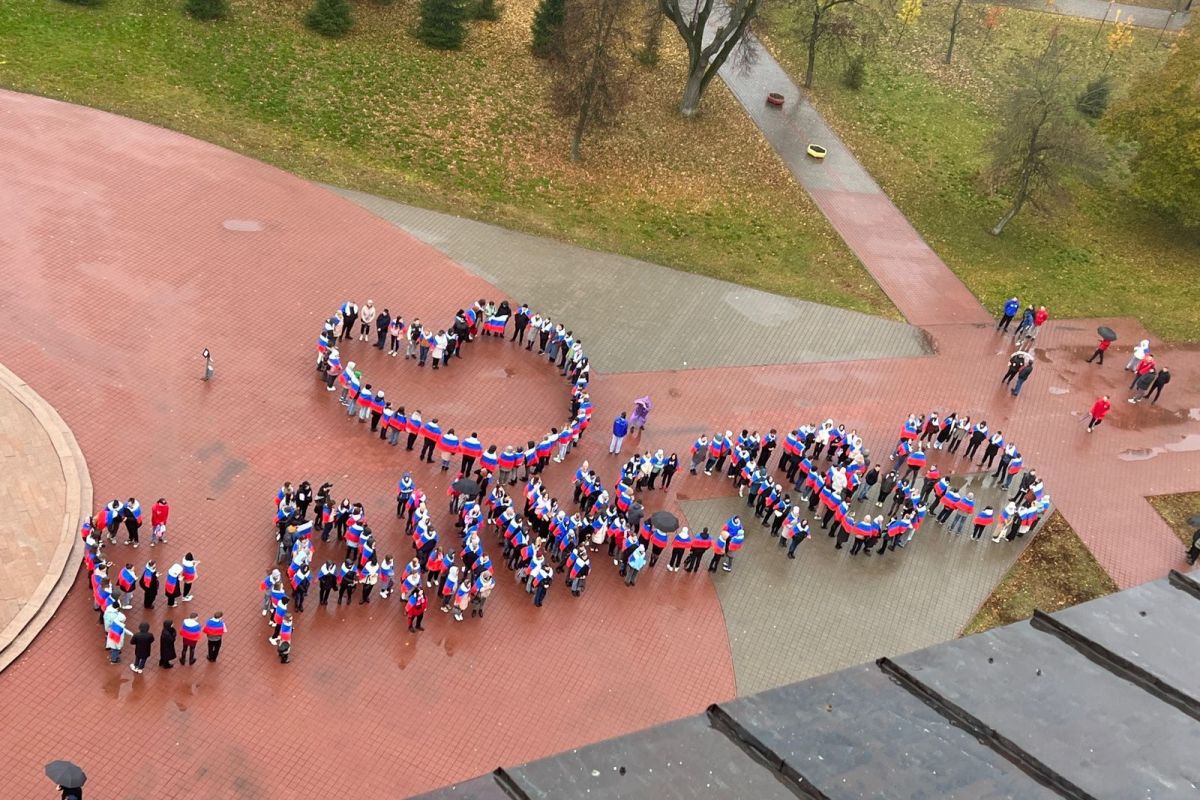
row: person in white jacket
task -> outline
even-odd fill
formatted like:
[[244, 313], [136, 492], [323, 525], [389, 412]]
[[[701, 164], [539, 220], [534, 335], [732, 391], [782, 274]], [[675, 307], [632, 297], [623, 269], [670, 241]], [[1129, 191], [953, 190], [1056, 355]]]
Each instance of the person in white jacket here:
[[1144, 357], [1150, 353], [1150, 342], [1144, 338], [1134, 349], [1132, 354], [1124, 369], [1128, 371], [1134, 370]]

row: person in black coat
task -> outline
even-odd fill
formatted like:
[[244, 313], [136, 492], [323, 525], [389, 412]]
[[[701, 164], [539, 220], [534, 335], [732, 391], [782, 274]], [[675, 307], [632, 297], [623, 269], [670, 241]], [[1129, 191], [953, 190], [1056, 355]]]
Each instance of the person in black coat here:
[[152, 654], [152, 647], [156, 637], [150, 631], [150, 624], [144, 622], [139, 625], [138, 632], [133, 635], [131, 639], [134, 649], [134, 662], [131, 666], [132, 671], [139, 674], [143, 672], [146, 663]]
[[173, 621], [169, 619], [164, 621], [162, 630], [159, 637], [160, 653], [160, 667], [168, 669], [173, 668], [173, 663], [177, 656], [175, 644], [177, 633], [173, 625]]
[[1190, 548], [1187, 552], [1186, 558], [1189, 565], [1194, 565], [1198, 557], [1200, 557], [1200, 527], [1193, 534]]

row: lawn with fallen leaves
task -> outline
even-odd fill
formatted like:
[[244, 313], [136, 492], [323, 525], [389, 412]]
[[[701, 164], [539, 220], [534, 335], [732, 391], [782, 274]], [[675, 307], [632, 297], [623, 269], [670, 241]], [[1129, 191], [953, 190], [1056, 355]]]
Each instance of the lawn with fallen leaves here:
[[[924, 11], [902, 38], [884, 0], [865, 0], [879, 9], [875, 17], [859, 17], [862, 26], [885, 23], [890, 27], [867, 54], [867, 79], [859, 92], [843, 86], [845, 63], [832, 49], [821, 52], [811, 100], [933, 248], [989, 309], [997, 309], [1010, 295], [1047, 306], [1055, 317], [1136, 316], [1161, 338], [1178, 341], [1200, 341], [1200, 281], [1196, 280], [1196, 264], [1200, 262], [1200, 231], [1183, 231], [1133, 201], [1123, 189], [1124, 164], [1119, 152], [1105, 182], [1070, 187], [1074, 202], [1045, 215], [1027, 206], [999, 238], [988, 232], [1007, 208], [1005, 197], [987, 192], [982, 177], [990, 164], [990, 140], [999, 125], [998, 103], [1009, 93], [1016, 62], [1037, 57], [1053, 29], [1072, 49], [1081, 92], [1086, 81], [1106, 73], [1114, 80], [1114, 105], [1135, 73], [1158, 68], [1168, 53], [1155, 30], [1136, 29], [1132, 45], [1110, 57], [1105, 47], [1113, 26], [1036, 12], [1000, 7], [999, 24], [990, 34], [983, 26], [985, 5], [968, 2], [952, 65], [944, 64], [951, 4], [943, 0], [924, 3]], [[806, 53], [801, 3], [770, 6], [768, 44], [798, 83], [802, 79]], [[1169, 46], [1173, 33], [1161, 38]]]
[[1183, 493], [1151, 496], [1146, 499], [1164, 519], [1186, 547], [1190, 548], [1193, 536], [1198, 526], [1189, 524], [1188, 519], [1200, 515], [1200, 492]]
[[792, 178], [721, 83], [712, 84], [699, 119], [683, 120], [676, 111], [683, 82], [682, 44], [668, 27], [662, 61], [654, 68], [636, 67], [634, 102], [618, 124], [585, 140], [583, 164], [568, 161], [569, 123], [548, 110], [548, 68], [529, 54], [529, 27], [536, 0], [508, 0], [499, 22], [473, 22], [463, 51], [447, 53], [425, 49], [413, 37], [416, 3], [353, 3], [354, 29], [344, 40], [327, 40], [302, 27], [306, 3], [299, 0], [233, 0], [228, 20], [202, 24], [186, 16], [177, 0], [110, 0], [89, 9], [54, 0], [7, 0], [0, 10], [0, 85], [116, 112], [196, 136], [306, 177], [619, 253], [779, 293], [897, 318], [894, 308]]
[[964, 636], [1030, 618], [1036, 608], [1049, 613], [1112, 593], [1118, 588], [1059, 513], [1054, 512], [1039, 531], [962, 632]]

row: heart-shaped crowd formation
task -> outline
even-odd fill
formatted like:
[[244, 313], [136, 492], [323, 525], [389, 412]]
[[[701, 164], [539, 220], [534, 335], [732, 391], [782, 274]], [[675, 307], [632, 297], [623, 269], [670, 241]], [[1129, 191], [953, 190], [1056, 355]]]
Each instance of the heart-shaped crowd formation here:
[[[317, 369], [331, 393], [340, 386], [339, 402], [347, 411], [347, 416], [365, 423], [370, 419], [370, 431], [395, 447], [404, 435], [408, 452], [421, 440], [419, 459], [433, 464], [436, 451], [443, 471], [449, 471], [452, 458], [461, 456], [460, 472], [466, 476], [476, 463], [505, 482], [521, 468], [541, 473], [552, 459], [560, 462], [590, 424], [594, 408], [587, 391], [591, 368], [581, 342], [566, 327], [521, 305], [513, 312], [506, 300], [498, 304], [480, 299], [465, 310], [459, 309], [449, 327], [437, 330], [424, 326], [418, 318], [407, 324], [402, 317], [377, 312], [371, 300], [361, 308], [348, 300], [325, 322], [317, 340]], [[430, 364], [433, 370], [448, 368], [466, 344], [481, 336], [505, 339], [511, 318], [513, 334], [509, 341], [531, 353], [535, 350], [556, 366], [572, 387], [569, 419], [562, 425], [524, 443], [486, 444], [466, 428], [456, 429], [435, 415], [406, 410], [405, 406], [393, 402], [377, 384], [367, 382], [353, 360], [344, 362], [340, 348], [347, 341], [373, 341], [373, 346], [395, 358], [403, 349], [405, 361], [414, 360], [418, 369]]]

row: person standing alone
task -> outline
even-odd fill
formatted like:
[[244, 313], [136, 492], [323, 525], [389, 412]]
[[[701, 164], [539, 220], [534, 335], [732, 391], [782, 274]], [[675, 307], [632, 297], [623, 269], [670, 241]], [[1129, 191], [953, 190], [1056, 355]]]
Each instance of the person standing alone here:
[[1091, 409], [1090, 414], [1090, 420], [1087, 427], [1087, 432], [1090, 433], [1100, 424], [1111, 409], [1111, 403], [1108, 396], [1102, 396], [1096, 400]]
[[621, 412], [619, 416], [614, 420], [612, 437], [609, 450], [609, 454], [619, 454], [623, 445], [623, 441], [628, 432], [628, 421], [626, 412]]

